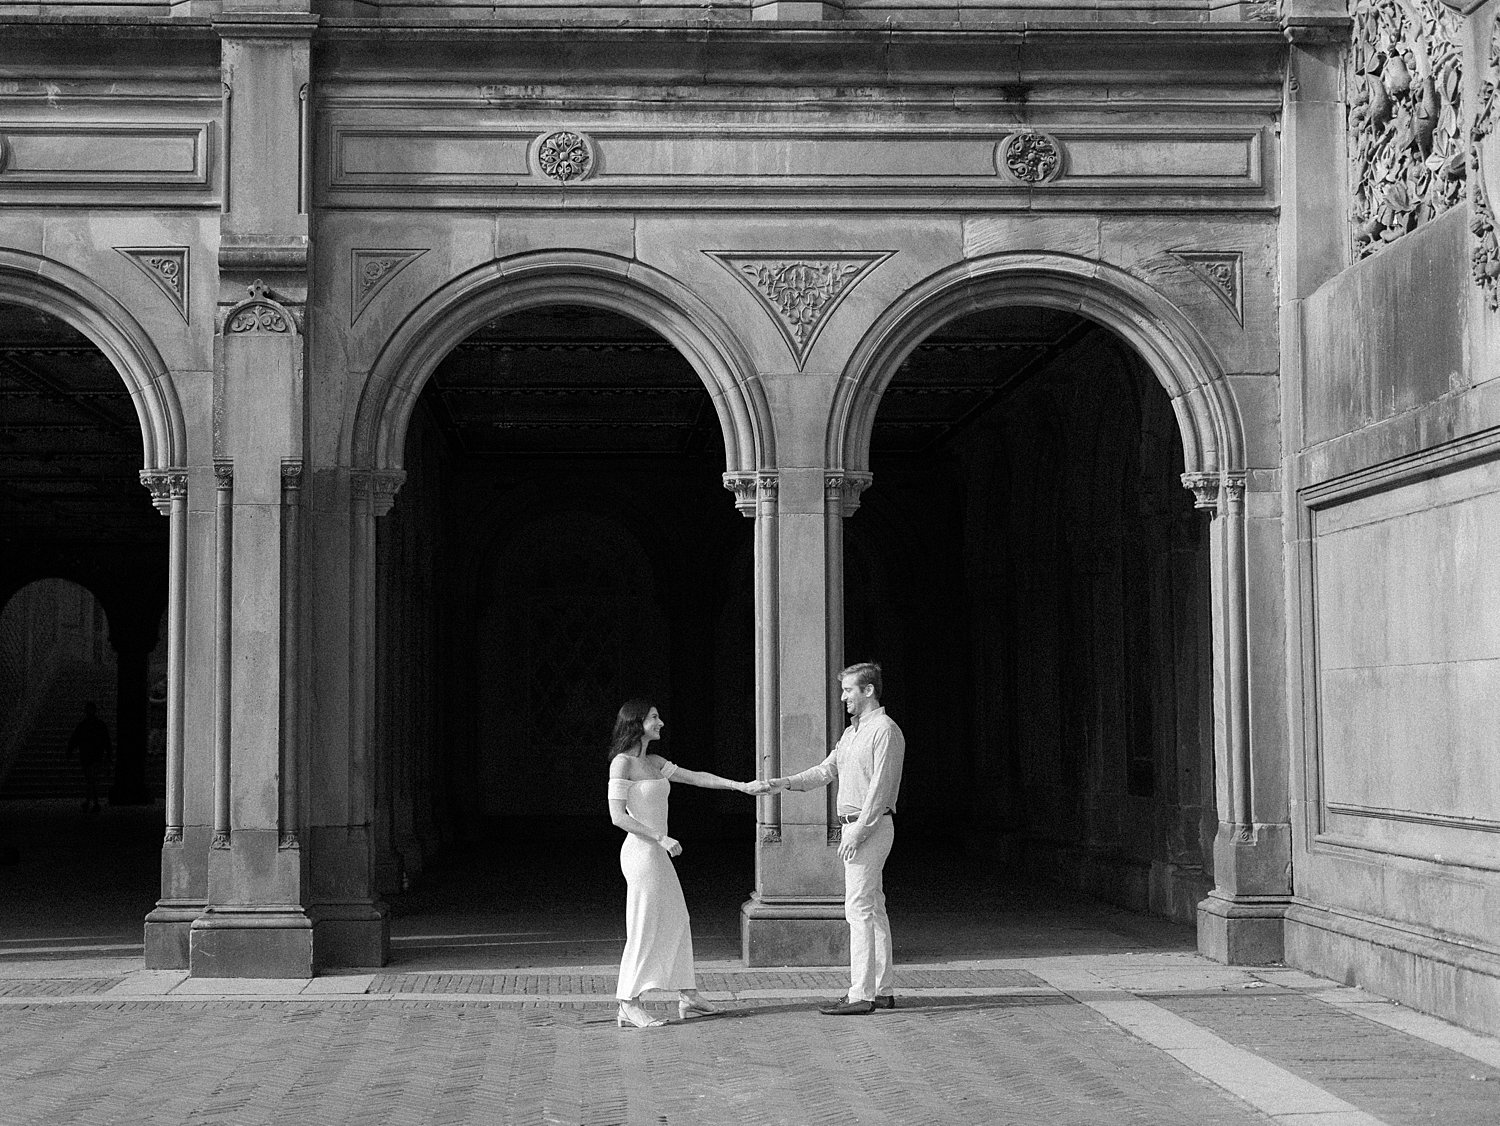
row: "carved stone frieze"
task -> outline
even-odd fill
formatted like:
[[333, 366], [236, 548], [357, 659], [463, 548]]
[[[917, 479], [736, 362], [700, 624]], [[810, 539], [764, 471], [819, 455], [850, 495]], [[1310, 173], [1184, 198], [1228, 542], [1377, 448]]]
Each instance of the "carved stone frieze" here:
[[1467, 167], [1467, 154], [1462, 135], [1462, 19], [1436, 0], [1357, 0], [1352, 8], [1353, 35], [1349, 58], [1347, 123], [1349, 137], [1356, 258], [1366, 256], [1447, 210], [1461, 198]]
[[997, 167], [1011, 178], [1022, 183], [1039, 184], [1051, 181], [1060, 174], [1063, 163], [1063, 150], [1057, 139], [1051, 135], [1028, 130], [1022, 130], [1011, 134], [1001, 141], [997, 150]]
[[264, 282], [258, 279], [248, 286], [249, 297], [230, 308], [225, 317], [225, 335], [269, 333], [294, 333], [296, 329], [295, 319], [289, 310], [268, 296], [268, 289]]
[[186, 497], [188, 477], [186, 469], [167, 469], [165, 470], [142, 470], [139, 475], [141, 481], [151, 494], [153, 506], [164, 515], [169, 515], [172, 499], [178, 497]]
[[708, 255], [730, 270], [770, 313], [792, 353], [799, 372], [832, 312], [855, 286], [895, 252], [862, 252], [798, 255], [792, 252], [742, 253], [706, 251]]
[[353, 249], [351, 253], [351, 325], [357, 320], [376, 295], [404, 268], [428, 251], [424, 249]]
[[1470, 133], [1469, 155], [1471, 216], [1470, 229], [1476, 240], [1471, 256], [1474, 280], [1485, 291], [1488, 308], [1500, 311], [1500, 243], [1497, 239], [1496, 219], [1491, 202], [1491, 177], [1497, 170], [1493, 151], [1496, 120], [1500, 115], [1500, 10], [1493, 15], [1478, 106]]
[[140, 247], [115, 247], [116, 251], [122, 254], [154, 284], [169, 300], [185, 322], [190, 321], [189, 298], [189, 247], [144, 248]]
[[571, 183], [587, 178], [595, 169], [597, 161], [593, 142], [587, 135], [576, 131], [562, 130], [542, 135], [535, 144], [535, 165], [542, 174], [561, 183]]
[[1238, 323], [1243, 325], [1242, 254], [1238, 252], [1225, 252], [1175, 250], [1168, 252], [1197, 276], [1234, 315]]

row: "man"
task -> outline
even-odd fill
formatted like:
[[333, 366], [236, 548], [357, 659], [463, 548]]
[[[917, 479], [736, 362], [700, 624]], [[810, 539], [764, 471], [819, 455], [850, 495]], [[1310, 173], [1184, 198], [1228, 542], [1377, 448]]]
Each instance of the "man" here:
[[827, 1015], [857, 1015], [870, 1013], [877, 1007], [894, 1008], [891, 932], [883, 888], [883, 868], [894, 839], [893, 817], [903, 768], [905, 746], [903, 733], [881, 705], [882, 677], [880, 665], [869, 661], [844, 668], [840, 678], [843, 701], [852, 721], [831, 753], [819, 765], [789, 777], [770, 779], [771, 791], [816, 789], [838, 779], [837, 810], [842, 827], [839, 853], [845, 865], [845, 904], [850, 933], [851, 985], [846, 999], [820, 1008]]
[[85, 797], [81, 807], [86, 813], [100, 812], [99, 789], [99, 776], [108, 766], [111, 755], [111, 741], [108, 728], [98, 716], [96, 704], [88, 701], [84, 706], [84, 718], [75, 726], [68, 743], [68, 752], [79, 756], [85, 787]]

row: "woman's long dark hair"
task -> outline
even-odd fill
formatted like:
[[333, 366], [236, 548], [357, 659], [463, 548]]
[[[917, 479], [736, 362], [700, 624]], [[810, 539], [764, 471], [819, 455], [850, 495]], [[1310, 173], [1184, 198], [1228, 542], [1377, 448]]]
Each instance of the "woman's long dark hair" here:
[[619, 754], [635, 754], [639, 748], [644, 734], [644, 721], [650, 711], [652, 706], [649, 700], [642, 698], [633, 698], [621, 706], [617, 715], [610, 741], [608, 758], [612, 761]]

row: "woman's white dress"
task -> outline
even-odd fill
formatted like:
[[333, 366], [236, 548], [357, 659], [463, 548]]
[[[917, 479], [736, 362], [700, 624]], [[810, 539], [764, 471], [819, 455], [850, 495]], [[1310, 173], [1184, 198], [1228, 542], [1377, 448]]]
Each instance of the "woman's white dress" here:
[[[622, 1000], [634, 998], [647, 990], [690, 990], [696, 987], [690, 923], [685, 900], [671, 857], [663, 847], [634, 833], [627, 833], [620, 855], [621, 869], [627, 883], [626, 912], [626, 941], [617, 984], [617, 997]], [[661, 778], [630, 781], [625, 799], [628, 813], [660, 835], [667, 832], [669, 777], [677, 768], [669, 762]], [[611, 783], [612, 797], [617, 791], [618, 778]]]

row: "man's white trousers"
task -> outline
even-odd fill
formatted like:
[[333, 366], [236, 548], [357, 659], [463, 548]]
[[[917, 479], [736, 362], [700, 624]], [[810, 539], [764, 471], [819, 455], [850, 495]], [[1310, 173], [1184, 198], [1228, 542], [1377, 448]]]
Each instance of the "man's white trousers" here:
[[[892, 939], [883, 886], [883, 868], [892, 846], [894, 837], [893, 817], [887, 815], [879, 818], [857, 849], [853, 861], [845, 861], [845, 895], [846, 917], [850, 930], [851, 983], [848, 998], [853, 1001], [863, 1001], [893, 994]], [[845, 824], [843, 831], [846, 835], [851, 826]]]

